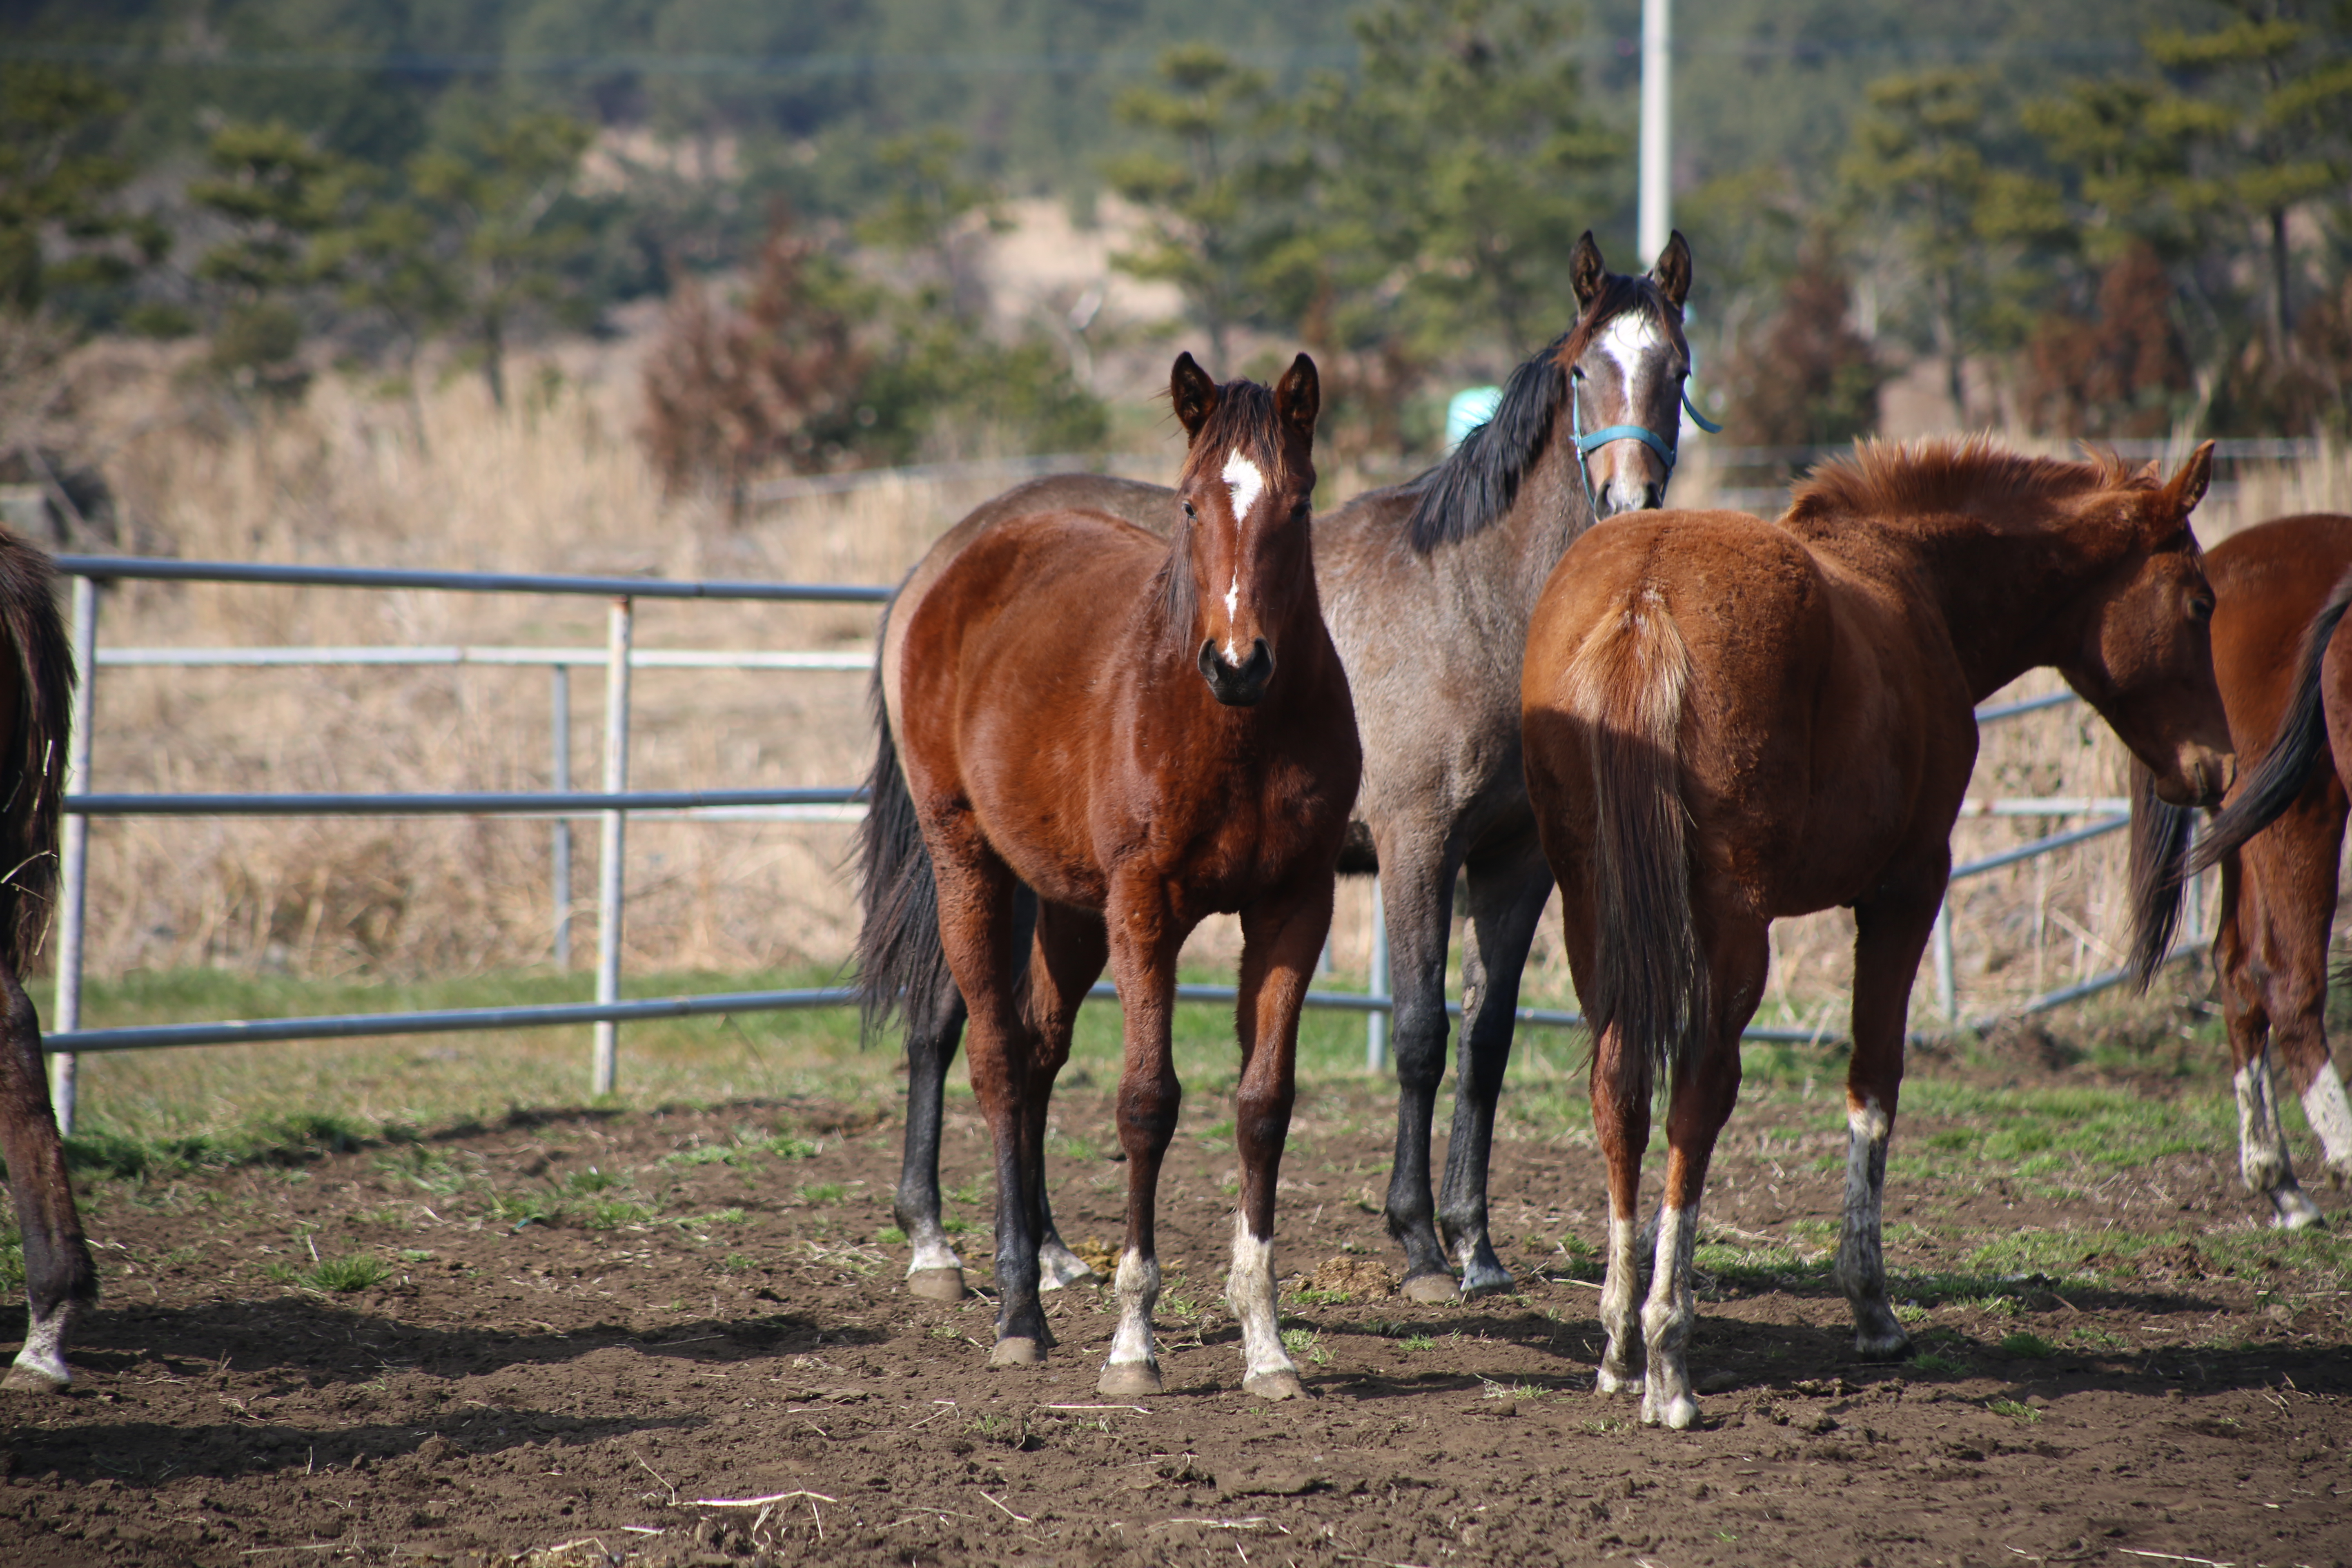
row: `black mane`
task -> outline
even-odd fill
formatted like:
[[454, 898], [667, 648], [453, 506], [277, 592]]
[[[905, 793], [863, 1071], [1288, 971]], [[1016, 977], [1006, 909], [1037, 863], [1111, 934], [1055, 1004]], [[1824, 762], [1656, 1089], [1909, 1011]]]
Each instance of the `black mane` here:
[[1426, 556], [1443, 544], [1462, 542], [1496, 522], [1514, 508], [1522, 481], [1544, 453], [1570, 384], [1570, 372], [1601, 325], [1630, 310], [1642, 310], [1661, 324], [1671, 324], [1679, 314], [1651, 279], [1610, 275], [1595, 301], [1572, 328], [1512, 371], [1490, 420], [1469, 432], [1454, 451], [1409, 483], [1419, 494], [1406, 528], [1412, 550]]

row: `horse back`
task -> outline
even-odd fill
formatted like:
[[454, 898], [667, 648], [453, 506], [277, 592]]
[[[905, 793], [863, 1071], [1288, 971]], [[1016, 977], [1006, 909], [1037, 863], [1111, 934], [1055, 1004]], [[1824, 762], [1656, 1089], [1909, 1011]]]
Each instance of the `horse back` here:
[[1899, 585], [1880, 580], [1771, 522], [1741, 512], [1628, 513], [1591, 529], [1564, 554], [1538, 605], [1528, 639], [1523, 689], [1528, 704], [1591, 705], [1594, 686], [1570, 674], [1606, 667], [1607, 644], [1636, 645], [1654, 618], [1671, 626], [1685, 667], [1675, 742], [1696, 866], [1738, 888], [1743, 901], [1765, 917], [1804, 912], [1860, 897], [1892, 858], [1942, 842], [1974, 758], [1974, 728], [1965, 683], [1946, 643], [1921, 628]]
[[[2216, 595], [2210, 627], [2213, 665], [2237, 753], [2242, 759], [2259, 755], [2269, 746], [2294, 696], [2301, 651], [2301, 629], [2311, 623], [2346, 573], [2352, 570], [2352, 515], [2316, 513], [2280, 518], [2235, 533], [2204, 552], [2204, 569]], [[2331, 705], [2339, 708], [2352, 692], [2352, 650], [2339, 638], [2322, 669]]]

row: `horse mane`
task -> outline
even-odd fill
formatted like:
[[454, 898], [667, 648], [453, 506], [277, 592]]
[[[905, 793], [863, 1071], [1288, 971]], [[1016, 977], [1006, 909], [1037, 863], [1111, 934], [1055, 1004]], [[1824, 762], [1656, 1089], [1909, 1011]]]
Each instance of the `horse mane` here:
[[[1271, 388], [1245, 379], [1222, 384], [1215, 406], [1190, 445], [1177, 482], [1180, 489], [1204, 466], [1213, 462], [1220, 471], [1231, 453], [1238, 450], [1265, 475], [1269, 489], [1288, 479], [1279, 433], [1280, 425]], [[1196, 621], [1199, 592], [1192, 558], [1193, 520], [1181, 516], [1171, 534], [1169, 551], [1153, 581], [1171, 642], [1188, 642]], [[1188, 646], [1179, 649], [1188, 659], [1194, 651]]]
[[1521, 483], [1546, 449], [1570, 385], [1570, 373], [1601, 327], [1621, 314], [1638, 309], [1662, 328], [1677, 326], [1681, 314], [1650, 278], [1607, 274], [1600, 292], [1571, 329], [1512, 371], [1491, 419], [1468, 433], [1454, 451], [1409, 483], [1419, 494], [1406, 528], [1413, 551], [1425, 556], [1444, 543], [1460, 542], [1492, 525], [1513, 510]]
[[2021, 454], [1997, 445], [1988, 435], [1901, 443], [1864, 440], [1851, 454], [1823, 461], [1794, 490], [1783, 523], [1824, 521], [1865, 514], [1883, 517], [1939, 513], [2067, 499], [2101, 489], [2155, 490], [2162, 486], [2151, 468], [2132, 471], [2116, 454], [2087, 448], [2087, 459], [2074, 461]]

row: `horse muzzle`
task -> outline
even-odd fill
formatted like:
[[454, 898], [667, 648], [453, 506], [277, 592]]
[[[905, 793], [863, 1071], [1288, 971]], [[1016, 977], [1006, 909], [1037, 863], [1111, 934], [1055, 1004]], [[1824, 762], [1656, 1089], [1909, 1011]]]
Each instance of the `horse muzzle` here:
[[1665, 488], [1663, 483], [1612, 477], [1601, 489], [1596, 497], [1598, 520], [1639, 510], [1657, 509], [1663, 505]]
[[1202, 673], [1217, 702], [1231, 707], [1251, 707], [1262, 700], [1275, 667], [1269, 646], [1264, 637], [1255, 638], [1248, 658], [1237, 666], [1224, 658], [1213, 641], [1204, 641], [1197, 659]]

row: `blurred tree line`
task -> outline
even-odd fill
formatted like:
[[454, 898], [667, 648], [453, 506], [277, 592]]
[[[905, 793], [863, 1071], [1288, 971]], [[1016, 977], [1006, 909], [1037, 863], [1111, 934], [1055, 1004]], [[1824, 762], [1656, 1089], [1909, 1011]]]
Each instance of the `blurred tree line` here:
[[[597, 330], [620, 301], [667, 297], [669, 321], [648, 366], [649, 442], [675, 480], [741, 494], [759, 472], [908, 459], [958, 420], [1035, 450], [1071, 450], [1103, 438], [1081, 331], [992, 328], [970, 258], [1013, 195], [1116, 193], [1144, 215], [1117, 265], [1176, 289], [1222, 374], [1302, 342], [1325, 363], [1329, 439], [1352, 455], [1427, 451], [1451, 386], [1494, 378], [1569, 324], [1568, 250], [1588, 226], [1631, 271], [1634, 0], [1380, 0], [1294, 16], [1223, 0], [1013, 0], [982, 15], [937, 0], [755, 5], [750, 0], [82, 0], [16, 5], [0, 59], [0, 311], [45, 349], [93, 331], [202, 335], [219, 384], [251, 400], [295, 396], [323, 352], [370, 366], [413, 396], [420, 352], [446, 344], [503, 400], [511, 347], [547, 331]], [[1985, 0], [1968, 39], [1919, 39], [1916, 15], [1889, 0], [1724, 0], [1719, 16], [1685, 16], [1677, 82], [1677, 218], [1697, 250], [1697, 385], [1748, 444], [1805, 446], [1872, 429], [1887, 380], [1926, 363], [1966, 423], [2008, 420], [2086, 436], [2343, 430], [2352, 374], [2352, 0]], [[741, 267], [740, 299], [706, 279]]]

